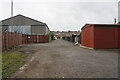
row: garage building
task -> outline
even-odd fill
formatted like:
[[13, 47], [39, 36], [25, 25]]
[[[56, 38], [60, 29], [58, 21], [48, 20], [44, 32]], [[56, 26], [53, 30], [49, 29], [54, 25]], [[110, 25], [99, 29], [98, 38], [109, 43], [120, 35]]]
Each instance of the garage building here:
[[111, 48], [120, 48], [120, 25], [114, 24], [87, 24], [81, 28], [82, 32], [82, 36], [81, 39], [82, 37], [81, 45], [84, 46], [90, 47], [95, 49], [99, 49], [100, 47], [100, 49]]

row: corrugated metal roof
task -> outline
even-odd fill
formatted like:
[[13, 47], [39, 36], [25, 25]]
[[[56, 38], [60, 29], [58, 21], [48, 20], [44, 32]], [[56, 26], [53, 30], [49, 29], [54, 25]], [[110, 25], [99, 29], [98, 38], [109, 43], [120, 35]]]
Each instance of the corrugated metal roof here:
[[1, 21], [2, 22], [7, 21], [5, 20], [9, 20], [13, 18], [21, 16], [27, 18], [36, 22], [37, 22], [41, 23], [46, 24], [42, 22], [31, 18], [25, 16], [20, 14], [17, 15], [12, 17], [11, 17]]
[[[2, 22], [1, 26], [2, 25], [10, 25], [8, 24], [4, 24], [4, 22], [11, 20], [17, 17], [22, 17], [22, 19], [26, 19], [30, 20], [34, 22], [34, 24], [30, 23], [26, 23], [29, 25], [41, 26], [45, 26], [50, 30], [46, 23], [44, 23], [40, 21], [27, 17], [23, 15], [19, 14], [19, 15], [14, 16], [1, 21], [0, 22]], [[21, 23], [21, 26], [23, 26], [25, 25]], [[14, 25], [12, 26], [16, 26], [18, 25]], [[12, 23], [11, 21], [10, 23]]]
[[92, 25], [96, 27], [114, 27], [112, 26], [116, 27], [120, 27], [120, 24], [85, 24], [81, 29], [81, 30], [88, 27], [91, 27]]

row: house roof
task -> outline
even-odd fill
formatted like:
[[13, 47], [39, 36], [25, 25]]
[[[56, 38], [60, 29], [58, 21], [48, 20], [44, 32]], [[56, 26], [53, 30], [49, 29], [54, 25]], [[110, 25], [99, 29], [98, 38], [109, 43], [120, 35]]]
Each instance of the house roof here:
[[81, 29], [81, 30], [85, 28], [93, 26], [98, 27], [114, 27], [112, 26], [116, 27], [120, 27], [120, 24], [85, 24]]

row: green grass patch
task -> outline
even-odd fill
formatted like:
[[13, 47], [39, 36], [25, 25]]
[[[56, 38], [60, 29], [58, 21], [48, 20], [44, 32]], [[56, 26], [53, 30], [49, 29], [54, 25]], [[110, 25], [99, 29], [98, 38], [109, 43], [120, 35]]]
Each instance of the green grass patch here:
[[25, 54], [20, 52], [16, 50], [17, 51], [11, 51], [13, 50], [9, 51], [6, 51], [2, 53], [2, 76], [3, 78], [7, 78], [10, 77], [11, 73], [12, 74], [17, 70], [23, 65], [25, 64], [26, 60], [25, 59], [28, 55], [29, 54]]

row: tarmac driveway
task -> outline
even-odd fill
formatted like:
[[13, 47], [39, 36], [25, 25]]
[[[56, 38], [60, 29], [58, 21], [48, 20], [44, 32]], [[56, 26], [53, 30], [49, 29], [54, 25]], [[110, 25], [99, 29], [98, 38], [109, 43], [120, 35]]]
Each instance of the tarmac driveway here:
[[22, 48], [23, 50], [30, 51], [35, 51], [35, 53], [30, 61], [22, 67], [15, 73], [13, 77], [20, 78], [117, 78], [118, 76], [118, 57], [117, 50], [92, 50], [80, 48], [79, 46], [75, 46], [74, 44], [67, 41], [61, 40], [56, 40], [49, 43], [35, 44], [23, 45]]

